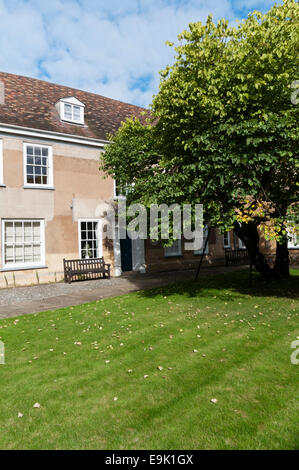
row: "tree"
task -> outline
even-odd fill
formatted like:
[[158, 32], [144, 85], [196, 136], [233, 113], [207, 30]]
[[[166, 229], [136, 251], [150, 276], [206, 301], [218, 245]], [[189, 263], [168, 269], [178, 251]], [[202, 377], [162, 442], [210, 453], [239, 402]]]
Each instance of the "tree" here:
[[[179, 44], [175, 46], [175, 63], [162, 71], [159, 91], [151, 103], [152, 125], [130, 120], [122, 126], [112, 145], [106, 149], [103, 167], [121, 180], [135, 185], [131, 197], [144, 203], [157, 202], [204, 203], [205, 216], [211, 225], [226, 230], [233, 228], [249, 250], [249, 254], [257, 269], [266, 277], [274, 275], [288, 275], [289, 269], [287, 229], [291, 213], [298, 215], [297, 194], [298, 180], [298, 107], [291, 102], [292, 85], [298, 76], [297, 54], [299, 26], [299, 7], [295, 0], [285, 0], [283, 4], [274, 6], [265, 16], [256, 10], [234, 28], [224, 19], [215, 24], [210, 15], [204, 25], [200, 22], [190, 24], [188, 29], [178, 36]], [[276, 239], [277, 245], [275, 265], [272, 269], [259, 251], [259, 231], [268, 239]], [[124, 136], [133, 142], [127, 159]], [[125, 157], [126, 163], [120, 166]]]

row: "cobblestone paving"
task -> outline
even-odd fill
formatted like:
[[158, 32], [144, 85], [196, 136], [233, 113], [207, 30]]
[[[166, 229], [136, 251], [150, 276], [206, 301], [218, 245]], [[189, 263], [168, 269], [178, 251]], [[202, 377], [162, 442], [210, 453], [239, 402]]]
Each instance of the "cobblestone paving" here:
[[[0, 289], [0, 319], [31, 313], [49, 310], [91, 302], [102, 298], [118, 296], [130, 292], [157, 287], [189, 279], [194, 279], [195, 271], [181, 271], [143, 274], [135, 273], [129, 273], [117, 278], [92, 280], [88, 281], [74, 282], [70, 284], [63, 283], [47, 284], [33, 286], [4, 289]], [[201, 270], [200, 277], [213, 275], [245, 269], [244, 265], [239, 267], [206, 267]]]

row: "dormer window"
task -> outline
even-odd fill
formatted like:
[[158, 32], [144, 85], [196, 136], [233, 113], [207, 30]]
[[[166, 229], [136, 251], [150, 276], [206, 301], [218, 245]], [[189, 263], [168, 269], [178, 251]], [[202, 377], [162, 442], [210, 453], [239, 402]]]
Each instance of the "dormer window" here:
[[84, 125], [84, 104], [82, 103], [74, 97], [70, 97], [62, 99], [57, 103], [57, 107], [62, 121], [66, 121], [72, 123]]

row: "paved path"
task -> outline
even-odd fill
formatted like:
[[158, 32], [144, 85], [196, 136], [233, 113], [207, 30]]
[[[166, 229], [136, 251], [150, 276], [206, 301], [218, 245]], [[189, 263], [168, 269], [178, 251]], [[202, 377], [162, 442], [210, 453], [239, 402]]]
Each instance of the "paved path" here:
[[[117, 278], [106, 279], [80, 282], [75, 282], [71, 284], [60, 283], [5, 289], [0, 289], [0, 319], [18, 316], [19, 315], [57, 309], [63, 307], [72, 306], [94, 301], [103, 298], [112, 297], [136, 291], [143, 290], [166, 285], [181, 281], [194, 279], [195, 273], [194, 269], [187, 271], [181, 271], [143, 274], [135, 273], [129, 273]], [[200, 277], [210, 276], [245, 269], [244, 265], [239, 267], [205, 267], [201, 269]]]

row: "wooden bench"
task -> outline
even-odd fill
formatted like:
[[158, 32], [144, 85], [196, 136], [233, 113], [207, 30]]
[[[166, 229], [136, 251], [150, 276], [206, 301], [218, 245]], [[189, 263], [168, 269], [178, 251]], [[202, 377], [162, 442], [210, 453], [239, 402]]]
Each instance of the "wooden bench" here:
[[110, 278], [110, 264], [105, 263], [103, 257], [99, 258], [66, 260], [66, 259], [63, 260], [64, 266], [64, 281], [70, 283], [74, 280], [81, 280], [101, 278]]
[[248, 250], [244, 249], [238, 249], [234, 250], [229, 249], [225, 250], [225, 254], [226, 266], [233, 265], [247, 264], [249, 263], [249, 259]]

